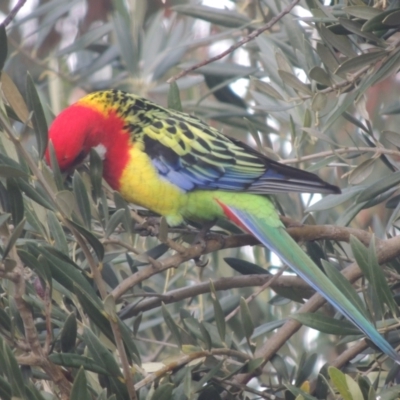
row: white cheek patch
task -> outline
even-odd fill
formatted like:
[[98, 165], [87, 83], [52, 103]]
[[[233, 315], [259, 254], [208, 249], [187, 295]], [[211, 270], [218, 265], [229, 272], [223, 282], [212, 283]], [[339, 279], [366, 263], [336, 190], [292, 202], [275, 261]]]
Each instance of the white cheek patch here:
[[97, 152], [101, 159], [102, 160], [104, 160], [107, 152], [107, 148], [102, 144], [100, 142], [100, 144], [94, 147], [93, 149]]

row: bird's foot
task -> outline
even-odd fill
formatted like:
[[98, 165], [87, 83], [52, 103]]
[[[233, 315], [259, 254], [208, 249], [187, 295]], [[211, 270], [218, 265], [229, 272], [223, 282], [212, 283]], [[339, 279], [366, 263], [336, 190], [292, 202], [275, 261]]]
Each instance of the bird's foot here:
[[160, 229], [160, 217], [151, 216], [146, 218], [146, 221], [142, 224], [140, 224], [135, 227], [135, 231], [141, 236], [158, 236]]

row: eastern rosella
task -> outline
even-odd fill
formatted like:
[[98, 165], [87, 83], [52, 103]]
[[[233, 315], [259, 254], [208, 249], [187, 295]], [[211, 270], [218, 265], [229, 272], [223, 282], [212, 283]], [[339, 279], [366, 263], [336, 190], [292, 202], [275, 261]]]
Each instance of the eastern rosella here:
[[[185, 220], [210, 221], [220, 218], [227, 218], [256, 237], [260, 242], [274, 252], [298, 274], [359, 328], [385, 353], [400, 363], [400, 357], [388, 342], [378, 333], [374, 327], [309, 258], [286, 231], [273, 204], [267, 195], [278, 192], [309, 192], [339, 193], [338, 188], [325, 182], [313, 174], [275, 162], [242, 142], [225, 136], [199, 119], [181, 112], [166, 109], [135, 95], [116, 90], [108, 90], [87, 95], [60, 113], [52, 123], [49, 134], [61, 170], [69, 170], [84, 159], [92, 147], [103, 157], [103, 174], [106, 181], [128, 201], [144, 207], [166, 217], [167, 222], [174, 227]], [[49, 162], [48, 150], [46, 156]]]

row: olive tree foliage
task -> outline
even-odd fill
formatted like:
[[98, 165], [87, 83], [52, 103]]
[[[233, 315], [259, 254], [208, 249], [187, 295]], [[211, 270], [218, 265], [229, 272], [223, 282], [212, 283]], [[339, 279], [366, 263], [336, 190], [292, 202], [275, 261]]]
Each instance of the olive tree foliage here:
[[[90, 160], [68, 176], [59, 171], [54, 156], [51, 170], [42, 159], [47, 145], [47, 129], [55, 114], [85, 93], [106, 88], [118, 88], [138, 94], [164, 105], [197, 115], [226, 134], [246, 142], [269, 157], [315, 173], [342, 188], [342, 194], [325, 196], [278, 195], [274, 198], [290, 233], [345, 294], [372, 320], [394, 347], [399, 344], [397, 294], [400, 270], [400, 240], [397, 226], [400, 207], [398, 188], [400, 181], [399, 83], [396, 74], [400, 66], [400, 5], [398, 1], [283, 1], [265, 0], [217, 2], [229, 7], [213, 8], [198, 1], [162, 0], [41, 0], [33, 1], [2, 1], [0, 9], [7, 21], [0, 26], [0, 205], [1, 259], [0, 274], [0, 398], [5, 399], [292, 399], [396, 399], [400, 392], [397, 382], [399, 367], [364, 340], [362, 334], [252, 238], [220, 220], [202, 240], [196, 240], [200, 227], [189, 225], [173, 229], [155, 215], [127, 203], [102, 180], [102, 164], [96, 153], [90, 154]], [[225, 56], [209, 64], [208, 59], [225, 51]]]

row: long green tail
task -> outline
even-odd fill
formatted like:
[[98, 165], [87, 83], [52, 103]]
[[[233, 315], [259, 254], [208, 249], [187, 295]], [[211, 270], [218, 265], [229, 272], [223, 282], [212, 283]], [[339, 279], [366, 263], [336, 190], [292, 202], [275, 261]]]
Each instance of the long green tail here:
[[266, 220], [261, 216], [256, 216], [249, 213], [230, 206], [225, 205], [224, 208], [228, 208], [232, 216], [252, 234], [264, 245], [276, 254], [313, 288], [350, 320], [371, 340], [386, 354], [400, 365], [400, 356], [395, 350], [380, 334], [375, 328], [349, 300], [340, 291], [329, 279], [315, 264], [290, 236], [283, 227], [274, 227], [268, 224]]

